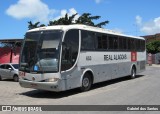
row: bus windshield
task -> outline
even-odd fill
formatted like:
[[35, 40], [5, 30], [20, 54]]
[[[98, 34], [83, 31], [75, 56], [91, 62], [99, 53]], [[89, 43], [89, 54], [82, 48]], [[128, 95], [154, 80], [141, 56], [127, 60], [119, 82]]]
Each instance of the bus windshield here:
[[20, 69], [21, 71], [30, 72], [38, 72], [42, 73], [51, 72], [58, 72], [59, 63], [60, 45], [59, 45], [62, 38], [63, 32], [60, 30], [54, 30], [50, 31], [42, 31], [30, 32], [26, 33], [25, 40], [23, 46], [22, 52], [21, 54], [20, 65]]

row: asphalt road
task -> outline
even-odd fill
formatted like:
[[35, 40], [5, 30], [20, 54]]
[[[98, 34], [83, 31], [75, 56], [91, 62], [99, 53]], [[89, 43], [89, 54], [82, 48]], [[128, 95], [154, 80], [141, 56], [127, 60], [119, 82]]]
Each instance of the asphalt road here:
[[[138, 75], [136, 79], [131, 79], [127, 77], [101, 83], [95, 84], [90, 91], [86, 92], [81, 92], [77, 89], [67, 91], [58, 93], [39, 90], [36, 90], [28, 88], [21, 88], [17, 82], [13, 82], [12, 80], [6, 80], [0, 81], [0, 105], [160, 105], [160, 67], [154, 66], [148, 66], [145, 72], [142, 73]], [[153, 113], [159, 114], [160, 112], [160, 111], [156, 112], [139, 112], [140, 114]], [[128, 114], [127, 110], [126, 112], [120, 112], [118, 113], [125, 114], [123, 113]], [[106, 112], [109, 113], [117, 113], [115, 112]], [[97, 113], [95, 112], [87, 112], [90, 113]], [[103, 113], [107, 113], [105, 112], [100, 112]], [[129, 112], [132, 113], [136, 113], [134, 112]], [[77, 112], [75, 113], [79, 113], [81, 112]], [[59, 113], [61, 112], [56, 112]], [[74, 113], [76, 112], [71, 112]]]

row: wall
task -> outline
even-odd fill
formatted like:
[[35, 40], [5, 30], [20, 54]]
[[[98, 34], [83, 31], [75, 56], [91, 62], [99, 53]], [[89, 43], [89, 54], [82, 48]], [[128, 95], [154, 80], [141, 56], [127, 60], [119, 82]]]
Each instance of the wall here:
[[11, 63], [9, 62], [15, 63], [19, 63], [20, 47], [19, 49], [19, 47], [15, 49], [15, 53], [10, 49], [12, 48], [6, 47], [2, 48], [0, 48], [0, 64], [3, 63]]

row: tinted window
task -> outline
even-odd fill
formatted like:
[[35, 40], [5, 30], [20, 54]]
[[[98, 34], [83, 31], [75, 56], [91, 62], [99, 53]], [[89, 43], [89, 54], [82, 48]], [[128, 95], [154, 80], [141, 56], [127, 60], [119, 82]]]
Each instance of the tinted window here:
[[109, 49], [114, 49], [114, 44], [113, 46], [114, 42], [114, 37], [110, 35], [109, 35], [108, 39], [109, 45]]
[[5, 67], [5, 65], [1, 65], [0, 68], [4, 69]]
[[107, 35], [103, 34], [102, 35], [102, 45], [103, 49], [108, 49], [108, 40]]
[[127, 50], [127, 45], [128, 47], [127, 42], [127, 38], [124, 37], [123, 40], [123, 49], [126, 50]]
[[140, 51], [140, 40], [137, 39], [136, 42], [136, 50], [139, 51]]
[[96, 37], [97, 43], [97, 49], [108, 49], [108, 39], [107, 34], [103, 34], [97, 33]]
[[130, 39], [131, 50], [134, 51], [135, 51], [135, 40], [134, 39]]
[[141, 47], [140, 45], [141, 51], [143, 51], [145, 50], [145, 41], [143, 40], [141, 40]]
[[116, 35], [114, 38], [114, 49], [118, 49], [118, 37]]
[[119, 37], [119, 49], [122, 50], [124, 49], [123, 37]]
[[19, 68], [19, 64], [12, 64], [12, 66], [16, 69], [18, 69]]
[[99, 49], [103, 49], [102, 41], [102, 37], [101, 34], [97, 33], [96, 36], [97, 43], [96, 48]]
[[136, 50], [139, 51], [145, 51], [145, 40], [143, 40], [137, 39], [136, 42]]
[[81, 49], [84, 50], [94, 50], [95, 49], [94, 42], [94, 36], [95, 36], [93, 32], [87, 31], [82, 30], [81, 33]]
[[131, 39], [129, 38], [127, 38], [128, 49], [130, 52], [131, 48]]
[[117, 36], [109, 35], [108, 38], [109, 45], [109, 49], [118, 49], [118, 37]]
[[119, 37], [118, 44], [119, 42], [119, 50], [129, 50], [127, 49], [128, 39], [125, 37]]
[[79, 46], [79, 30], [70, 30], [67, 32], [66, 33], [63, 44], [62, 51], [62, 56], [61, 65], [61, 69], [62, 71], [70, 69], [75, 63], [77, 59], [78, 52]]
[[6, 66], [5, 70], [6, 69], [12, 68], [11, 69], [13, 68], [9, 65], [6, 65]]

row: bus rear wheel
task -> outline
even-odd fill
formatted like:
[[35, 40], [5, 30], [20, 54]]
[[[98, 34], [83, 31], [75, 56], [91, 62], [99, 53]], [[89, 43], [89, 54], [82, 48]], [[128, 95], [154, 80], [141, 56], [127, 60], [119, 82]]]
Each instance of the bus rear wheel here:
[[88, 74], [90, 73], [86, 73], [83, 78], [82, 81], [82, 87], [80, 88], [82, 92], [84, 92], [90, 90], [90, 89], [92, 85], [92, 79], [90, 75]]
[[131, 77], [133, 80], [136, 76], [136, 68], [134, 67], [132, 67], [131, 73]]

